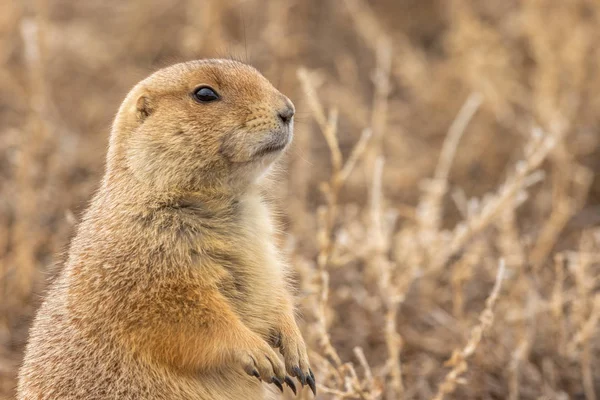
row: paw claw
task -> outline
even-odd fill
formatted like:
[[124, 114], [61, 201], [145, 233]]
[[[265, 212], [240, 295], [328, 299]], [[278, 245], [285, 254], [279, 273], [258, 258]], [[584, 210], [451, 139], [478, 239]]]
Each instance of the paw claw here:
[[312, 371], [309, 370], [310, 372], [308, 377], [307, 378], [307, 382], [313, 393], [313, 395], [317, 396], [316, 395], [316, 386], [314, 378], [314, 374], [313, 376]]
[[265, 342], [259, 342], [253, 347], [249, 346], [241, 350], [237, 353], [238, 359], [242, 364], [243, 368], [249, 376], [253, 376], [262, 381], [266, 382], [273, 383], [282, 389], [282, 383], [285, 376], [285, 369], [284, 365], [269, 345]]
[[296, 388], [294, 383], [292, 380], [289, 376], [286, 376], [284, 379], [285, 383], [290, 387], [294, 394], [295, 396], [297, 393]]
[[298, 366], [296, 366], [292, 368], [293, 375], [297, 377], [302, 385], [303, 386], [305, 386], [307, 383], [306, 377], [305, 375]]
[[276, 385], [281, 392], [283, 393], [283, 386], [281, 380], [280, 380], [276, 377], [272, 377], [272, 383]]

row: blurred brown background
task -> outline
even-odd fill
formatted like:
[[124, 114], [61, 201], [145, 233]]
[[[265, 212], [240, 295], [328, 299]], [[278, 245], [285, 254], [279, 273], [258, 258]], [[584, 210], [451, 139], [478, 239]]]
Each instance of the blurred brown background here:
[[[304, 330], [323, 399], [597, 399], [600, 395], [599, 287], [600, 240], [600, 3], [593, 0], [478, 1], [474, 0], [214, 0], [142, 1], [6, 0], [0, 3], [0, 340], [0, 399], [12, 397], [29, 325], [47, 282], [59, 268], [78, 219], [101, 178], [111, 120], [129, 88], [156, 69], [178, 61], [210, 57], [232, 57], [251, 63], [296, 103], [296, 142], [283, 161], [278, 183], [273, 189], [286, 233], [281, 237], [297, 276]], [[501, 286], [492, 291], [501, 259], [506, 262]], [[334, 132], [343, 162], [351, 160], [348, 169], [338, 169]], [[365, 129], [371, 139], [359, 142]]]

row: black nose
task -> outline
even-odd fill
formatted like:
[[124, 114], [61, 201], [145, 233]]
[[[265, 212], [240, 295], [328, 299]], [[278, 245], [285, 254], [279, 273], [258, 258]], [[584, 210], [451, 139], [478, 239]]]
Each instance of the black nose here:
[[278, 115], [281, 120], [284, 124], [289, 124], [293, 117], [295, 112], [294, 108], [290, 105], [286, 105], [284, 108], [278, 111]]

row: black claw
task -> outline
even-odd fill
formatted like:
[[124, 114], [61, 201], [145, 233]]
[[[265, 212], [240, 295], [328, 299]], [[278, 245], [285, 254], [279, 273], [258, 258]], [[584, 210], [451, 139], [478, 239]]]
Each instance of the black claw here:
[[315, 396], [316, 396], [316, 386], [315, 382], [314, 377], [311, 372], [307, 378], [307, 380], [308, 384], [312, 391]]
[[295, 396], [297, 393], [296, 388], [294, 383], [290, 377], [288, 376], [287, 375], [284, 379], [284, 382], [290, 387], [294, 394]]
[[276, 385], [283, 394], [283, 388], [281, 380], [280, 380], [276, 377], [272, 377], [272, 383]]
[[251, 372], [251, 375], [255, 377], [260, 380], [260, 376], [259, 372], [255, 369]]
[[309, 373], [313, 380], [314, 381], [316, 382], [316, 380], [313, 372], [309, 367]]
[[296, 366], [292, 368], [293, 375], [297, 377], [302, 385], [303, 386], [305, 386], [307, 383], [305, 374], [304, 374], [298, 366]]

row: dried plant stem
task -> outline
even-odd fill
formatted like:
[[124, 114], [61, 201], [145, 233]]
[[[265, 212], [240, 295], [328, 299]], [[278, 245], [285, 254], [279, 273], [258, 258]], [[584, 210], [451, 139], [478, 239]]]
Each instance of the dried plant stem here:
[[455, 119], [452, 123], [449, 129], [445, 140], [443, 144], [438, 163], [434, 177], [435, 181], [442, 181], [446, 182], [449, 174], [450, 168], [454, 159], [459, 143], [468, 125], [479, 108], [482, 103], [483, 99], [482, 95], [478, 93], [471, 93], [461, 108]]
[[596, 400], [596, 395], [594, 385], [594, 376], [592, 370], [592, 349], [590, 341], [592, 339], [600, 321], [600, 295], [593, 294], [593, 279], [590, 272], [592, 261], [589, 255], [592, 249], [593, 243], [592, 235], [588, 232], [584, 232], [581, 239], [580, 250], [583, 250], [575, 262], [573, 270], [576, 286], [578, 301], [573, 303], [573, 311], [576, 323], [578, 324], [578, 330], [569, 344], [567, 351], [572, 354], [574, 353], [579, 355], [580, 366], [581, 370], [583, 387], [587, 399]]
[[500, 292], [505, 271], [505, 264], [504, 260], [500, 260], [495, 282], [494, 286], [489, 296], [486, 301], [486, 306], [479, 318], [479, 324], [474, 327], [471, 331], [469, 340], [464, 348], [460, 351], [456, 350], [446, 364], [452, 367], [440, 385], [437, 393], [432, 400], [442, 400], [446, 394], [451, 394], [455, 389], [460, 377], [468, 368], [467, 360], [473, 355], [479, 344], [485, 332], [492, 326], [494, 317], [493, 309]]
[[392, 59], [392, 49], [391, 44], [387, 38], [380, 38], [377, 43], [376, 50], [376, 67], [373, 76], [375, 91], [373, 99], [370, 125], [373, 132], [373, 138], [365, 156], [365, 160], [367, 168], [367, 176], [372, 176], [374, 165], [377, 159], [382, 153], [383, 139], [387, 124], [388, 101], [388, 97], [390, 90], [390, 78]]
[[[373, 374], [370, 367], [363, 350], [361, 347], [354, 347], [353, 351], [360, 364], [363, 368], [365, 373], [365, 380], [368, 384], [372, 384], [373, 380]], [[373, 389], [371, 388], [366, 388], [369, 389]]]
[[434, 260], [432, 271], [434, 271], [442, 267], [449, 259], [460, 251], [468, 242], [472, 237], [480, 232], [490, 224], [499, 213], [503, 209], [510, 203], [525, 185], [528, 177], [546, 158], [555, 145], [557, 137], [553, 136], [539, 137], [542, 133], [536, 133], [527, 147], [533, 149], [528, 155], [526, 159], [518, 164], [514, 175], [505, 182], [501, 187], [498, 193], [484, 205], [481, 211], [467, 219], [463, 224], [459, 224], [455, 229], [446, 251]]
[[592, 359], [593, 349], [590, 340], [592, 338], [600, 320], [600, 295], [595, 295], [593, 303], [593, 307], [590, 316], [576, 336], [576, 341], [580, 341], [583, 345], [580, 355], [580, 361], [582, 376], [584, 390], [587, 400], [596, 400], [597, 397], [595, 391], [595, 377], [592, 371]]
[[[555, 179], [559, 181], [556, 185], [560, 189], [555, 189], [555, 203], [550, 216], [544, 225], [539, 235], [535, 246], [531, 252], [530, 261], [535, 271], [539, 271], [554, 246], [559, 235], [570, 219], [579, 209], [583, 204], [593, 180], [593, 174], [586, 168], [568, 161], [565, 161], [559, 165], [568, 165], [569, 174], [562, 179]], [[571, 178], [576, 186], [573, 195], [569, 196], [568, 188], [564, 187], [568, 184]]]
[[484, 255], [486, 248], [481, 241], [475, 241], [470, 247], [466, 255], [452, 267], [451, 283], [453, 287], [453, 314], [457, 317], [463, 317], [464, 313], [464, 290], [463, 286], [472, 277], [474, 268], [481, 260]]
[[530, 261], [535, 271], [539, 271], [541, 268], [548, 254], [554, 245], [556, 239], [560, 232], [565, 226], [575, 211], [572, 203], [569, 198], [562, 197], [558, 199], [557, 203], [554, 207], [552, 212], [546, 223], [540, 233], [535, 247], [531, 252]]
[[[449, 129], [442, 147], [437, 167], [432, 181], [427, 182], [426, 188], [427, 192], [423, 197], [417, 208], [417, 216], [422, 231], [427, 234], [433, 231], [438, 231], [441, 223], [442, 207], [442, 199], [448, 189], [448, 184], [447, 182], [451, 166], [453, 161], [460, 141], [469, 123], [481, 105], [483, 98], [479, 93], [472, 93], [466, 100]], [[430, 237], [430, 234], [423, 237]]]
[[[319, 343], [328, 360], [343, 377], [342, 370], [346, 369], [352, 377], [357, 377], [352, 365], [344, 364], [331, 342], [327, 329], [326, 313], [329, 295], [329, 278], [328, 265], [334, 250], [335, 243], [333, 239], [334, 233], [334, 226], [338, 212], [338, 201], [339, 192], [357, 161], [364, 153], [367, 147], [367, 141], [370, 136], [369, 131], [363, 131], [363, 135], [351, 153], [351, 156], [344, 165], [337, 137], [337, 110], [332, 110], [329, 114], [329, 118], [324, 119], [325, 114], [324, 109], [315, 93], [315, 89], [310, 78], [309, 73], [306, 69], [302, 68], [298, 70], [298, 77], [306, 94], [308, 103], [314, 116], [329, 147], [332, 166], [332, 173], [328, 182], [322, 182], [321, 189], [326, 199], [326, 205], [320, 208], [318, 214], [319, 227], [318, 240], [319, 249], [317, 257], [317, 269], [319, 277], [319, 295], [317, 305], [316, 317], [319, 334]], [[352, 379], [352, 388], [360, 398], [368, 398], [357, 379]]]
[[520, 366], [522, 361], [525, 357], [528, 352], [529, 352], [530, 342], [528, 338], [522, 340], [517, 349], [513, 352], [511, 361], [509, 367], [510, 376], [509, 383], [509, 393], [508, 400], [519, 400], [520, 396], [519, 390], [520, 382]]
[[362, 132], [361, 136], [359, 140], [353, 149], [340, 172], [339, 178], [342, 182], [346, 181], [356, 164], [359, 159], [365, 152], [367, 148], [367, 145], [370, 140], [372, 136], [372, 130], [368, 128], [364, 128]]
[[378, 277], [377, 282], [385, 315], [385, 323], [384, 328], [386, 345], [388, 354], [386, 365], [391, 384], [386, 388], [386, 399], [398, 399], [403, 397], [404, 391], [400, 355], [402, 340], [396, 329], [398, 309], [402, 298], [402, 291], [392, 284], [392, 271], [396, 265], [385, 255], [389, 252], [391, 244], [391, 230], [388, 226], [384, 226], [384, 221], [382, 215], [382, 204], [383, 198], [382, 181], [384, 162], [384, 158], [380, 156], [376, 161], [372, 180], [370, 214], [371, 214], [370, 239], [373, 253], [370, 257], [369, 267], [375, 270]]
[[565, 302], [564, 295], [564, 287], [566, 260], [565, 255], [561, 253], [556, 255], [554, 259], [555, 275], [555, 281], [551, 301], [551, 310], [556, 323], [558, 332], [557, 345], [559, 354], [563, 356], [565, 355], [567, 340], [567, 332], [565, 324], [564, 311], [564, 306]]
[[519, 268], [519, 272], [523, 272], [521, 268], [525, 261], [525, 250], [520, 240], [519, 230], [515, 213], [515, 210], [519, 203], [515, 201], [515, 204], [509, 209], [507, 208], [502, 214], [497, 224], [498, 228], [501, 233], [499, 239], [499, 246], [507, 263], [508, 266], [516, 266]]

